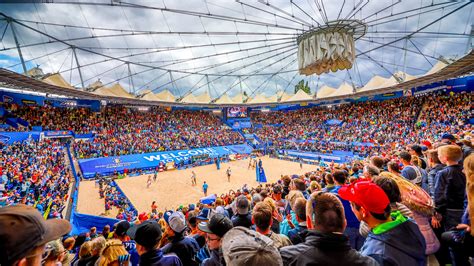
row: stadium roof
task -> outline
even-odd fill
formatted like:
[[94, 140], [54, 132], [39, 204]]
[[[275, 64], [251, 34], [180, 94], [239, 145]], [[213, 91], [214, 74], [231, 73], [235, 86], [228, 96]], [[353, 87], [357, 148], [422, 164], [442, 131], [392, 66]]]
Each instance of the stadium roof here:
[[[161, 92], [154, 96], [161, 100], [145, 100], [141, 98], [134, 98], [124, 97], [102, 94], [97, 95], [90, 92], [74, 89], [65, 89], [56, 85], [52, 85], [14, 72], [6, 69], [0, 68], [0, 86], [8, 88], [46, 93], [61, 95], [86, 99], [91, 99], [106, 100], [112, 102], [127, 104], [144, 105], [160, 105], [171, 106], [178, 105], [207, 106], [205, 107], [242, 105], [243, 104], [229, 101], [230, 97], [225, 95], [212, 104], [201, 103], [197, 104], [182, 103], [174, 102], [174, 96], [167, 90]], [[471, 74], [474, 72], [474, 50], [467, 55], [453, 63], [432, 74], [420, 77], [385, 88], [374, 89], [369, 91], [359, 91], [351, 95], [351, 97], [358, 97], [402, 90], [406, 88], [416, 87], [464, 75]], [[313, 98], [301, 91], [287, 99], [282, 98], [281, 102], [290, 103], [305, 103], [312, 102], [317, 103], [323, 101], [344, 99], [349, 97], [343, 94], [339, 95], [332, 95], [322, 98]], [[265, 105], [259, 103], [246, 103], [250, 106], [254, 106]], [[93, 93], [98, 93], [99, 88]], [[103, 87], [105, 91], [109, 88]], [[284, 95], [285, 98], [290, 95]], [[347, 85], [343, 87], [347, 89]]]
[[[281, 103], [311, 101], [351, 96], [354, 86], [362, 94], [400, 89], [434, 80], [444, 67], [468, 54], [472, 47], [471, 12], [473, 1], [419, 1], [414, 9], [414, 1], [307, 1], [225, 1], [207, 0], [177, 1], [165, 0], [160, 2], [140, 0], [129, 3], [117, 1], [73, 1], [51, 0], [49, 4], [34, 2], [30, 4], [0, 4], [0, 30], [2, 34], [0, 50], [0, 66], [13, 72], [24, 74], [54, 87], [38, 85], [28, 90], [53, 90], [63, 95], [118, 101], [141, 104], [204, 105]], [[355, 61], [351, 69], [302, 77], [298, 72], [297, 37], [345, 19], [357, 20], [368, 28], [355, 42]], [[294, 93], [295, 87], [302, 80], [310, 86], [311, 94]], [[31, 81], [21, 80], [22, 86]]]

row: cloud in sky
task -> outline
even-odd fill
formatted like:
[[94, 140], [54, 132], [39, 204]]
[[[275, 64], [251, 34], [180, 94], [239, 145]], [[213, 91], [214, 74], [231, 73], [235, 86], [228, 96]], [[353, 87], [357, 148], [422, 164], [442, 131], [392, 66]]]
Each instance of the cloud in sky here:
[[[86, 86], [100, 78], [103, 83], [111, 84], [117, 81], [128, 90], [132, 91], [132, 82], [136, 90], [156, 90], [170, 89], [177, 96], [191, 91], [196, 94], [209, 91], [213, 98], [225, 93], [232, 96], [243, 90], [250, 94], [264, 93], [270, 95], [287, 88], [287, 92], [293, 92], [294, 86], [301, 79], [308, 80], [313, 93], [324, 84], [337, 88], [342, 82], [354, 82], [356, 86], [364, 85], [374, 75], [388, 76], [396, 71], [404, 70], [412, 75], [421, 75], [430, 69], [440, 56], [457, 58], [465, 54], [472, 21], [472, 5], [465, 1], [359, 1], [297, 0], [292, 2], [280, 0], [256, 1], [207, 0], [179, 1], [164, 0], [160, 1], [132, 1], [118, 5], [110, 6], [110, 1], [75, 1], [82, 4], [67, 4], [57, 0], [55, 4], [0, 4], [0, 12], [19, 21], [14, 24], [24, 57], [29, 67], [38, 63], [45, 73], [59, 72], [76, 87], [81, 84], [71, 46], [77, 47], [76, 52]], [[296, 36], [313, 25], [324, 24], [327, 16], [328, 21], [345, 18], [358, 19], [368, 24], [367, 34], [355, 44], [359, 51], [375, 50], [357, 58], [357, 64], [351, 70], [306, 77], [298, 75], [296, 55], [297, 49]], [[1, 34], [5, 33], [0, 45], [0, 66], [19, 71], [18, 56], [10, 26], [3, 19], [0, 23]], [[451, 14], [447, 15], [463, 5], [467, 5]], [[133, 75], [130, 80], [128, 66]]]

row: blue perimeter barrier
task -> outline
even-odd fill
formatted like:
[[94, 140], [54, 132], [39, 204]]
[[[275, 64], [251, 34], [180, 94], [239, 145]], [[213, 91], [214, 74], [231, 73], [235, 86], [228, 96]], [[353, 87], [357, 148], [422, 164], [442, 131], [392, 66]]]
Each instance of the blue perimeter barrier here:
[[311, 152], [292, 150], [280, 150], [277, 152], [281, 155], [285, 154], [289, 156], [302, 158], [303, 159], [316, 160], [329, 162], [333, 161], [337, 163], [345, 163], [349, 161], [348, 159], [354, 159], [356, 156], [351, 152], [336, 151], [332, 153], [323, 153]]
[[[119, 220], [111, 218], [78, 213], [77, 208], [78, 195], [80, 180], [76, 172], [73, 162], [69, 144], [67, 144], [67, 154], [70, 161], [71, 166], [73, 175], [76, 182], [71, 196], [72, 212], [69, 220], [72, 226], [72, 230], [70, 235], [77, 235], [81, 233], [88, 232], [91, 227], [97, 227], [100, 231], [105, 225], [109, 225], [112, 229], [115, 223], [119, 222]], [[117, 186], [118, 190], [123, 194], [120, 188]]]

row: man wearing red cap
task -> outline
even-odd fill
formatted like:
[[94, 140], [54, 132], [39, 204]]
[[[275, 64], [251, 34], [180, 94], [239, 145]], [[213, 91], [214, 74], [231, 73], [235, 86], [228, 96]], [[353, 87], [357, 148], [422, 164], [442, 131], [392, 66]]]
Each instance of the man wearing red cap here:
[[382, 189], [370, 181], [361, 181], [340, 188], [338, 192], [341, 198], [350, 201], [352, 210], [358, 219], [367, 223], [371, 230], [361, 250], [361, 254], [373, 257], [382, 265], [426, 265], [426, 258], [425, 254], [426, 244], [424, 238], [416, 224], [402, 215], [399, 211], [391, 213], [390, 204], [388, 197]]

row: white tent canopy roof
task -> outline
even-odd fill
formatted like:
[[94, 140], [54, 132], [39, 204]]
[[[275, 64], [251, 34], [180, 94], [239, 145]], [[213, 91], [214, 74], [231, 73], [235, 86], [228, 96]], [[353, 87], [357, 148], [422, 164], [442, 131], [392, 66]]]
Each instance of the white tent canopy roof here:
[[322, 98], [327, 97], [335, 92], [336, 90], [335, 88], [327, 86], [328, 85], [323, 85], [317, 92], [316, 94], [318, 98]]
[[141, 98], [144, 100], [151, 101], [160, 101], [160, 99], [156, 96], [157, 95], [153, 93], [149, 90], [146, 90], [141, 93], [145, 95]]
[[64, 88], [70, 89], [74, 89], [62, 76], [62, 75], [58, 73], [54, 73], [50, 75], [49, 75], [44, 78], [43, 77], [43, 82], [53, 85], [55, 85]]
[[285, 102], [298, 101], [312, 100], [312, 97], [306, 93], [302, 90], [298, 90], [296, 94], [290, 97], [289, 99], [285, 100]]
[[116, 83], [110, 87], [109, 86], [109, 90], [117, 96], [121, 97], [130, 98], [135, 98], [135, 97], [126, 91], [120, 84], [121, 83]]
[[215, 103], [218, 104], [232, 104], [237, 103], [233, 101], [233, 98], [231, 98], [226, 94], [225, 94], [223, 95], [218, 99], [217, 99]]
[[369, 91], [377, 89], [382, 87], [382, 86], [387, 80], [386, 78], [376, 75], [375, 75], [358, 91]]
[[207, 91], [197, 96], [195, 96], [195, 98], [198, 104], [199, 103], [209, 103], [211, 100], [211, 98], [208, 92]]
[[254, 104], [265, 103], [269, 101], [267, 99], [263, 94], [259, 94], [257, 95], [248, 101], [247, 103]]
[[329, 95], [329, 97], [340, 96], [349, 95], [353, 94], [353, 87], [349, 84], [345, 82], [341, 84], [337, 90], [335, 90], [335, 92]]
[[276, 102], [278, 98], [279, 97], [275, 94], [272, 95], [267, 97], [266, 98], [267, 102]]
[[242, 93], [238, 93], [238, 94], [234, 96], [231, 98], [234, 103], [244, 103], [242, 102], [246, 99], [246, 95], [245, 97]]
[[198, 101], [195, 96], [191, 93], [190, 94], [184, 97], [181, 101], [181, 102], [186, 103], [198, 103]]
[[294, 95], [290, 94], [289, 94], [285, 92], [284, 92], [280, 95], [282, 96], [278, 96], [282, 99], [279, 100], [282, 102], [286, 101], [292, 97]]
[[432, 74], [433, 74], [439, 71], [445, 67], [447, 66], [447, 64], [441, 61], [439, 61], [424, 75], [426, 76]]
[[176, 98], [169, 90], [164, 90], [160, 92], [154, 95], [156, 95], [156, 96], [160, 101], [173, 102], [177, 99]]

